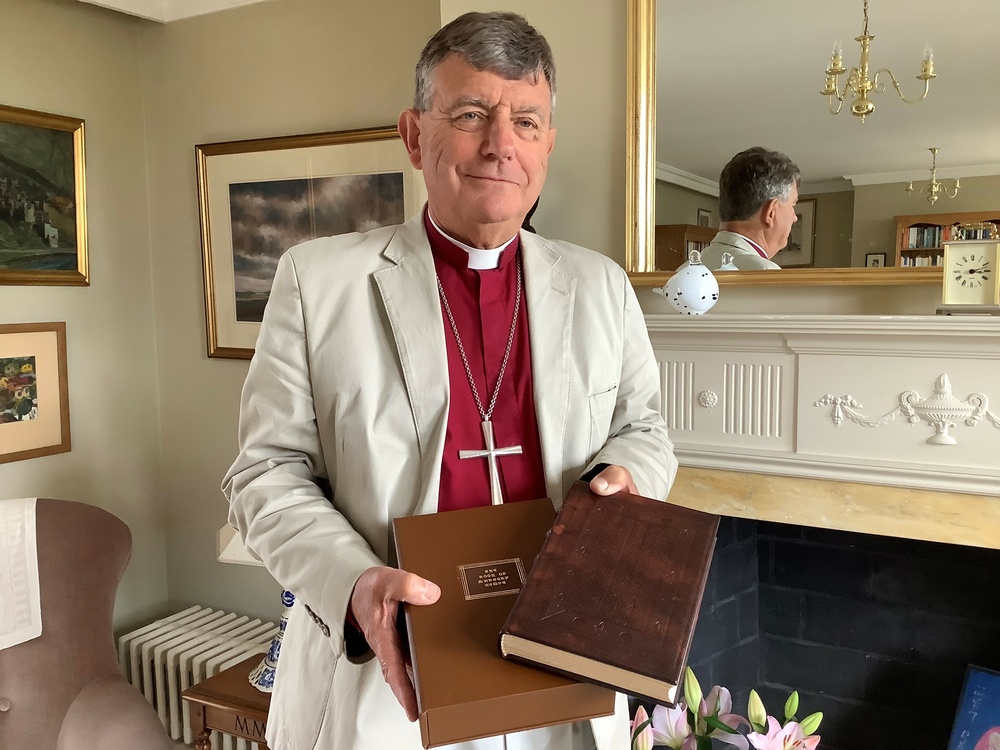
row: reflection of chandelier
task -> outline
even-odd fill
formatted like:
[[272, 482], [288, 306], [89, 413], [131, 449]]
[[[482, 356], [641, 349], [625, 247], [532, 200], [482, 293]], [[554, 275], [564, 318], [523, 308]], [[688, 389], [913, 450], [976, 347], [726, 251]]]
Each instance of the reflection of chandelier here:
[[927, 200], [932, 204], [936, 202], [939, 197], [939, 194], [943, 194], [950, 198], [955, 198], [960, 187], [960, 182], [959, 178], [955, 178], [952, 192], [949, 193], [943, 182], [939, 182], [936, 178], [936, 154], [939, 148], [929, 148], [932, 154], [931, 178], [926, 184], [915, 189], [911, 180], [905, 189], [909, 193], [915, 192], [919, 195], [926, 190], [927, 194]]
[[[862, 35], [854, 38], [861, 46], [860, 65], [850, 70], [843, 90], [838, 90], [839, 76], [847, 71], [843, 66], [842, 48], [840, 40], [835, 41], [830, 66], [826, 71], [826, 85], [820, 93], [828, 97], [830, 114], [839, 114], [849, 93], [856, 97], [850, 107], [850, 112], [862, 121], [875, 110], [875, 104], [868, 97], [869, 92], [884, 92], [885, 86], [879, 84], [879, 75], [885, 73], [890, 78], [895, 89], [902, 101], [911, 104], [921, 101], [927, 96], [930, 80], [936, 77], [933, 64], [933, 54], [929, 45], [925, 47], [921, 71], [916, 79], [924, 81], [924, 90], [922, 95], [915, 99], [908, 99], [902, 94], [899, 83], [891, 71], [886, 68], [877, 69], [873, 78], [869, 80], [869, 48], [874, 36], [868, 33], [868, 0], [864, 0], [864, 25]], [[839, 104], [834, 108], [833, 100], [835, 96]]]

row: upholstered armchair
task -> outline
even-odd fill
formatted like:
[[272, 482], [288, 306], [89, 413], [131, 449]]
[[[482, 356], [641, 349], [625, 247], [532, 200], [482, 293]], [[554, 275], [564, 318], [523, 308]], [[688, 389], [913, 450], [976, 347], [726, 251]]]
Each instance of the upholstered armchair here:
[[165, 750], [185, 747], [170, 740], [151, 704], [122, 676], [117, 659], [111, 619], [117, 588], [131, 553], [131, 534], [126, 524], [110, 513], [87, 504], [40, 498], [35, 505], [42, 627], [42, 636], [0, 651], [0, 748], [6, 750]]

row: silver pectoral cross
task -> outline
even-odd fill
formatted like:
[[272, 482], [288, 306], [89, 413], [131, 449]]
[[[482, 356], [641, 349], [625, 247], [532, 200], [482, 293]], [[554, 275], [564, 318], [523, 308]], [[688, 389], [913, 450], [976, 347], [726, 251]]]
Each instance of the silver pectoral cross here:
[[486, 446], [485, 450], [459, 450], [459, 459], [478, 458], [486, 458], [488, 462], [488, 467], [490, 478], [491, 501], [493, 505], [503, 504], [503, 500], [498, 469], [497, 457], [505, 455], [517, 455], [522, 453], [522, 446], [518, 445], [500, 448], [496, 447], [492, 424], [491, 420], [484, 420], [481, 425]]

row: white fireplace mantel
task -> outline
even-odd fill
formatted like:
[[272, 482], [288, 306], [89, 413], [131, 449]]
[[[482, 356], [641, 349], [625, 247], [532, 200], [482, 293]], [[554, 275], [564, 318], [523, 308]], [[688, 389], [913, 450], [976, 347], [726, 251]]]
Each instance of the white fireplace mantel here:
[[[803, 512], [813, 517], [814, 525], [1000, 547], [1000, 320], [987, 316], [915, 316], [709, 315], [701, 317], [647, 314], [646, 321], [661, 374], [662, 407], [682, 468], [680, 482], [701, 493], [701, 506], [712, 503], [712, 490], [722, 482], [747, 500], [741, 508], [711, 508], [719, 512], [800, 523]], [[944, 533], [934, 527], [961, 514], [969, 530]], [[906, 517], [920, 507], [918, 529], [906, 528]], [[985, 513], [992, 518], [985, 528], [967, 516]], [[813, 480], [823, 484], [788, 482], [790, 478]], [[916, 504], [897, 507], [901, 497]], [[869, 528], [891, 506], [893, 512]], [[758, 494], [766, 483], [769, 498]]]

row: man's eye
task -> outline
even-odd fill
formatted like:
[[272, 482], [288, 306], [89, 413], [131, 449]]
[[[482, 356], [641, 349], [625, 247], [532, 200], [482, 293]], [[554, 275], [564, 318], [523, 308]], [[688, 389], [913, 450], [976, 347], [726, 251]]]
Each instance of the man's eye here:
[[517, 121], [516, 121], [518, 126], [523, 128], [532, 129], [538, 128], [535, 121], [530, 119], [522, 119]]
[[459, 114], [458, 119], [468, 121], [473, 121], [481, 118], [479, 112], [470, 111]]

